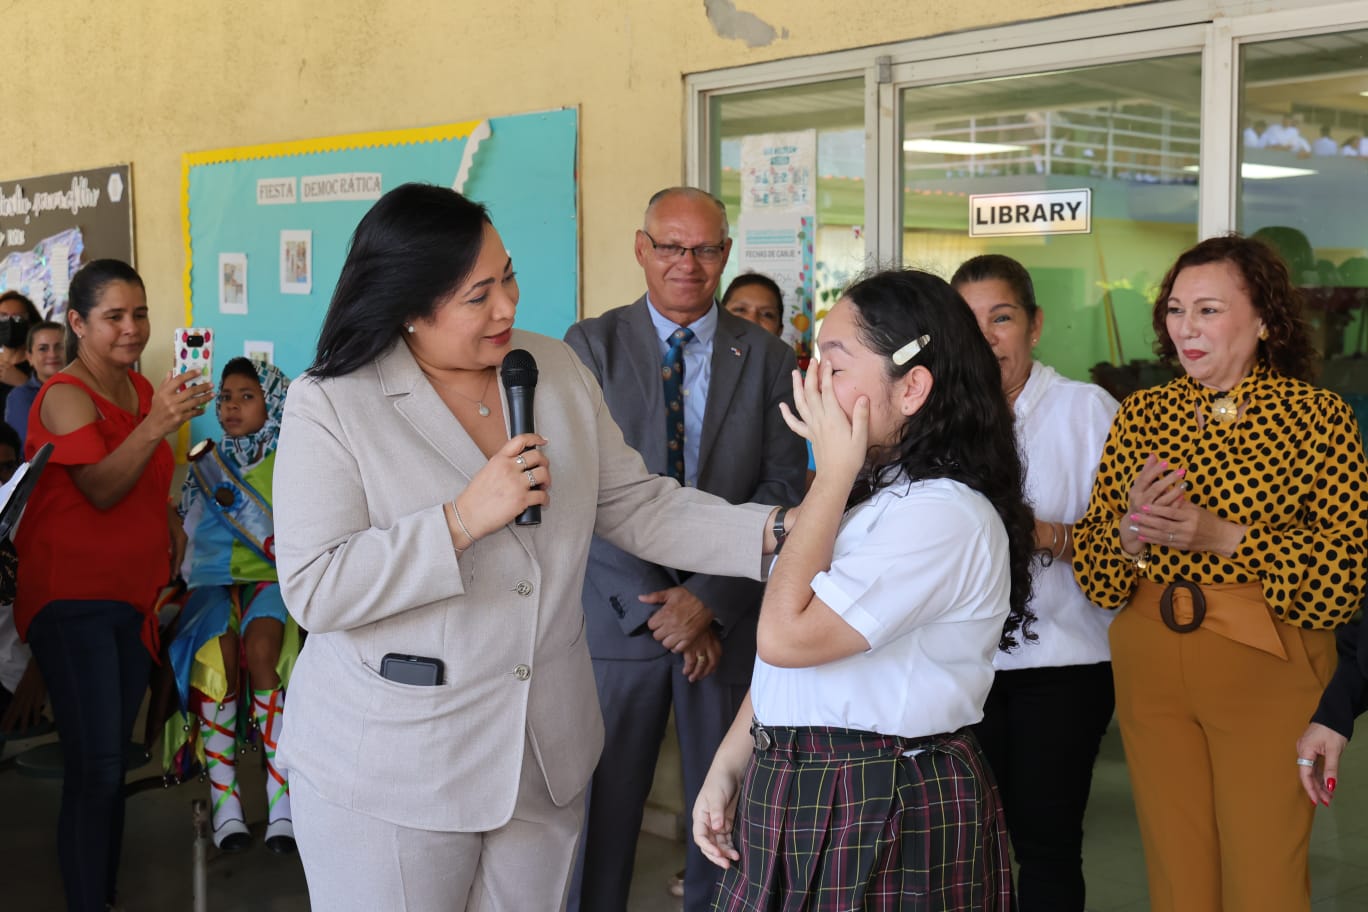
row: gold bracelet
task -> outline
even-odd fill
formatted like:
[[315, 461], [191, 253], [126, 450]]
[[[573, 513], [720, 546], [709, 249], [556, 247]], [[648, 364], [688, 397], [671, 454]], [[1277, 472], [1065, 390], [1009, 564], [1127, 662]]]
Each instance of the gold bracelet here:
[[1116, 546], [1118, 554], [1137, 571], [1143, 571], [1148, 568], [1150, 555], [1148, 543], [1142, 542], [1142, 549], [1137, 553], [1132, 553], [1126, 550], [1122, 542], [1119, 527], [1116, 542]]
[[459, 528], [466, 535], [470, 542], [465, 549], [455, 549], [459, 555], [470, 548], [476, 541], [476, 539], [466, 526], [461, 517], [455, 499], [451, 503], [453, 509], [453, 513]]

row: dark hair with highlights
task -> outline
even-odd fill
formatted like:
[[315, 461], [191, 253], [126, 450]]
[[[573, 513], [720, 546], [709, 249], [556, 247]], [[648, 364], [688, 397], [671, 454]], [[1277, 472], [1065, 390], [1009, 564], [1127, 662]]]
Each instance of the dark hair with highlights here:
[[1018, 261], [1008, 256], [996, 254], [987, 254], [971, 258], [960, 265], [950, 280], [950, 285], [958, 291], [964, 285], [980, 281], [999, 280], [1005, 282], [1011, 289], [1018, 303], [1025, 311], [1028, 321], [1033, 320], [1039, 309], [1037, 303], [1032, 280], [1026, 268]]
[[1165, 276], [1154, 304], [1152, 322], [1156, 337], [1155, 352], [1163, 361], [1171, 363], [1177, 358], [1176, 347], [1167, 330], [1166, 320], [1169, 300], [1179, 273], [1186, 268], [1221, 262], [1229, 262], [1240, 275], [1252, 305], [1266, 327], [1268, 337], [1258, 345], [1258, 357], [1283, 376], [1311, 381], [1316, 374], [1316, 354], [1302, 319], [1301, 295], [1293, 284], [1285, 262], [1271, 247], [1259, 240], [1232, 234], [1207, 239], [1181, 254]]
[[[928, 273], [911, 270], [894, 270], [876, 274], [853, 285], [842, 295], [854, 305], [854, 315], [863, 344], [886, 359], [887, 377], [896, 380], [918, 366], [925, 367], [933, 377], [931, 392], [917, 413], [907, 418], [896, 442], [886, 450], [871, 451], [871, 458], [852, 489], [848, 506], [858, 504], [892, 482], [899, 468], [914, 480], [944, 478], [960, 482], [988, 498], [1001, 518], [1008, 537], [1011, 590], [1009, 612], [999, 646], [1005, 651], [1017, 646], [1017, 632], [1026, 640], [1036, 639], [1029, 629], [1035, 617], [1029, 609], [1034, 520], [1023, 496], [1024, 473], [1014, 434], [1013, 414], [1002, 389], [1000, 368], [968, 305], [944, 280]], [[909, 341], [926, 334], [931, 338], [918, 354], [901, 367], [891, 357]]]
[[485, 224], [492, 224], [486, 208], [449, 189], [429, 184], [406, 183], [386, 193], [365, 215], [356, 228], [319, 335], [315, 360], [309, 370], [316, 378], [347, 375], [375, 360], [399, 338], [404, 322], [432, 317], [441, 301], [455, 291], [472, 271], [479, 256]]

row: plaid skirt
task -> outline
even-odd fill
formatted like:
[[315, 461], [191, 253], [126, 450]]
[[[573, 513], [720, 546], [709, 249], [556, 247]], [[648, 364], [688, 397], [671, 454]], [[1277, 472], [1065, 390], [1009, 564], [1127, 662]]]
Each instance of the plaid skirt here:
[[914, 739], [832, 728], [766, 728], [755, 725], [757, 747], [739, 790], [735, 839], [741, 859], [724, 872], [714, 898], [713, 912], [961, 912], [1009, 912], [1012, 885], [1005, 824], [996, 786], [976, 740], [969, 730]]

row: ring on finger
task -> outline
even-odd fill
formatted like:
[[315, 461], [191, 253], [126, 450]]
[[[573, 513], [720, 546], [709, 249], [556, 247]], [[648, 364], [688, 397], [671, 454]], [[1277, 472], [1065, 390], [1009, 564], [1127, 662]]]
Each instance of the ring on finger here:
[[1295, 760], [1298, 766], [1307, 767], [1314, 767], [1316, 762], [1315, 760], [1301, 757], [1299, 757]]
[[524, 456], [520, 454], [514, 460], [519, 467], [523, 469], [527, 469], [527, 464]]
[[1175, 537], [1174, 533], [1170, 532], [1169, 534], [1168, 532], [1168, 542], [1171, 543], [1173, 542]]
[[526, 469], [523, 474], [528, 478], [529, 488], [534, 488], [537, 483], [532, 469]]

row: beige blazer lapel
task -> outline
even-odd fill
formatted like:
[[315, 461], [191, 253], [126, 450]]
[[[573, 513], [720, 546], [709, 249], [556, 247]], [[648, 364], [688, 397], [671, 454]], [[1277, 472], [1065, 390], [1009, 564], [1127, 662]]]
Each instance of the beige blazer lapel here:
[[[485, 466], [488, 460], [446, 405], [421, 370], [402, 339], [377, 360], [382, 391], [389, 398], [395, 409], [411, 426], [416, 434], [428, 443], [468, 481]], [[528, 552], [535, 557], [531, 527], [519, 527], [511, 522], [507, 527]], [[502, 385], [498, 383], [504, 416], [509, 413]], [[508, 430], [505, 420], [505, 435]]]

